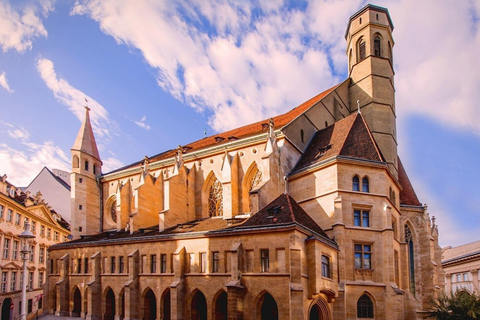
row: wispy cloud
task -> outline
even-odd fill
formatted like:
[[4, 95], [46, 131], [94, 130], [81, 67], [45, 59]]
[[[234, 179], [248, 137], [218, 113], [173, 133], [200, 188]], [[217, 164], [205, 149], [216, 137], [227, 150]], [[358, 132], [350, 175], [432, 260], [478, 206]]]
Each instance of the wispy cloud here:
[[146, 116], [144, 116], [138, 121], [134, 121], [136, 125], [137, 124], [140, 127], [146, 130], [149, 130], [150, 128], [150, 126], [145, 122], [146, 120]]
[[106, 109], [94, 99], [78, 89], [70, 85], [67, 80], [59, 77], [55, 71], [53, 62], [51, 60], [44, 58], [37, 59], [37, 69], [41, 77], [49, 89], [51, 89], [56, 99], [62, 104], [68, 107], [71, 112], [81, 121], [83, 121], [85, 116], [85, 111], [84, 106], [86, 102], [85, 99], [88, 99], [88, 105], [91, 110], [90, 114], [92, 125], [96, 135], [104, 142], [108, 141], [112, 135], [117, 131], [117, 125], [114, 121], [110, 120]]
[[[10, 50], [15, 50], [18, 52], [22, 53], [26, 50], [32, 48], [33, 39], [40, 37], [47, 37], [48, 34], [39, 16], [36, 12], [38, 8], [34, 5], [26, 6], [22, 13], [15, 11], [8, 2], [0, 1], [0, 42], [3, 52]], [[43, 12], [45, 16], [53, 7], [50, 1], [43, 0], [40, 8]]]
[[6, 77], [6, 73], [4, 72], [3, 71], [0, 75], [0, 86], [1, 86], [10, 93], [13, 93], [14, 91], [15, 90], [11, 89], [9, 85]]
[[24, 141], [29, 139], [30, 135], [28, 131], [22, 127], [20, 129], [8, 130], [8, 134], [11, 138], [18, 139]]

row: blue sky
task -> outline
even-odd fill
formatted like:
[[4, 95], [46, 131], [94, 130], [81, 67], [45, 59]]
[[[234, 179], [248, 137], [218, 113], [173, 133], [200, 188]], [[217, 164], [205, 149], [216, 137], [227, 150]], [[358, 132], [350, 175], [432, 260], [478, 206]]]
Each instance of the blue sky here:
[[[43, 167], [69, 169], [70, 150], [84, 114], [85, 97], [92, 112], [92, 120], [105, 172], [203, 137], [205, 129], [209, 135], [282, 113], [346, 78], [347, 61], [344, 34], [349, 16], [367, 3], [363, 1], [223, 1], [219, 0], [137, 1], [104, 0], [64, 1], [45, 0], [31, 1], [0, 1], [0, 174], [6, 173], [10, 182], [20, 186], [27, 185]], [[394, 25], [394, 57], [399, 153], [421, 202], [428, 204], [430, 215], [435, 215], [440, 226], [441, 245], [457, 245], [478, 240], [480, 227], [480, 171], [477, 167], [480, 157], [480, 94], [479, 31], [480, 1], [430, 1], [398, 0], [373, 2], [389, 9]]]

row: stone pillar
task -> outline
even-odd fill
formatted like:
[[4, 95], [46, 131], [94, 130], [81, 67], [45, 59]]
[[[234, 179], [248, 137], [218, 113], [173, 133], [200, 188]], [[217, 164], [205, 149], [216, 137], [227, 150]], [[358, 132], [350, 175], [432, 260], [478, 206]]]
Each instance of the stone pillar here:
[[86, 320], [101, 320], [101, 304], [100, 302], [102, 297], [101, 294], [101, 276], [102, 268], [101, 264], [102, 262], [101, 257], [101, 253], [97, 251], [91, 258], [91, 268], [92, 276], [91, 281], [87, 283], [87, 300], [88, 308], [86, 311]]
[[451, 293], [452, 291], [452, 284], [451, 277], [452, 279], [452, 274], [447, 274], [445, 275], [446, 279], [446, 287], [445, 289], [446, 293]]
[[139, 291], [139, 282], [138, 278], [139, 268], [139, 252], [140, 251], [136, 250], [128, 255], [128, 264], [129, 280], [124, 284], [125, 290], [125, 316], [124, 320], [136, 320], [140, 318], [140, 307], [143, 305], [143, 301], [140, 301], [141, 297]]
[[[301, 271], [302, 267], [301, 262], [301, 249], [295, 248], [290, 248], [290, 275], [291, 273], [290, 282], [290, 307], [289, 314], [284, 316], [283, 318], [287, 317], [291, 319], [303, 318], [303, 291]], [[280, 311], [283, 307], [279, 305], [279, 318], [280, 316]]]
[[179, 247], [173, 254], [173, 262], [174, 282], [170, 285], [171, 295], [171, 319], [176, 319], [181, 320], [186, 319], [184, 309], [185, 311], [184, 305], [186, 301], [185, 298], [185, 287], [183, 278], [186, 268], [186, 264], [187, 260], [186, 255], [186, 251], [184, 247]]

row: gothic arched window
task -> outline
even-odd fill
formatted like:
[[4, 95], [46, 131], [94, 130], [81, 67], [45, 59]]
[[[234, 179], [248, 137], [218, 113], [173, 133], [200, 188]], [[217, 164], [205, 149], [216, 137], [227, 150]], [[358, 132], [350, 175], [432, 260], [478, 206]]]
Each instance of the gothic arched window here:
[[374, 55], [378, 57], [381, 57], [381, 40], [379, 36], [376, 36], [374, 39]]
[[112, 221], [116, 223], [117, 221], [117, 201], [115, 200], [113, 200], [110, 207], [110, 213]]
[[362, 180], [362, 192], [369, 192], [369, 181], [368, 177], [364, 177]]
[[369, 296], [366, 294], [364, 294], [358, 299], [357, 304], [357, 318], [373, 318], [374, 311], [373, 308], [373, 303]]
[[208, 203], [209, 211], [209, 215], [210, 217], [219, 216], [223, 216], [223, 189], [222, 185], [219, 180], [215, 179], [210, 188], [209, 193]]
[[355, 175], [352, 180], [352, 190], [355, 191], [360, 191], [359, 184], [359, 177], [356, 175]]
[[73, 158], [73, 168], [79, 168], [79, 157], [76, 155], [74, 155]]
[[415, 258], [414, 251], [414, 247], [413, 236], [411, 231], [407, 224], [406, 226], [405, 224], [405, 241], [407, 245], [408, 249], [408, 263], [409, 279], [410, 289], [411, 293], [415, 295], [415, 267], [414, 262]]
[[358, 43], [358, 63], [366, 58], [366, 42], [362, 39], [360, 39]]

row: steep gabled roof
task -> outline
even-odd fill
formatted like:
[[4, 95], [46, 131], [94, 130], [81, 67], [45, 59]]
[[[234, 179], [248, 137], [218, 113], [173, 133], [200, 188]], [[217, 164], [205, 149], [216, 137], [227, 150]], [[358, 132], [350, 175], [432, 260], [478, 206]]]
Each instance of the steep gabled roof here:
[[325, 238], [329, 239], [325, 232], [323, 230], [300, 206], [296, 201], [287, 194], [282, 194], [261, 210], [253, 215], [238, 228], [255, 227], [265, 227], [291, 223], [295, 223], [299, 225], [307, 228]]
[[[256, 135], [262, 132], [267, 132], [268, 128], [269, 118], [261, 121], [234, 129], [208, 137], [196, 141], [183, 146], [184, 153], [187, 153], [217, 145], [225, 144], [233, 140], [244, 138]], [[341, 84], [339, 84], [319, 94], [284, 114], [273, 117], [274, 125], [274, 129], [280, 129], [288, 124], [321, 100], [336, 89]], [[177, 152], [174, 150], [169, 150], [150, 157], [149, 161], [153, 162], [174, 157]], [[123, 167], [121, 170], [141, 166], [144, 160], [142, 160]], [[120, 168], [116, 170], [109, 173], [120, 171]]]
[[92, 156], [98, 160], [100, 160], [100, 156], [97, 147], [90, 121], [89, 112], [90, 109], [87, 107], [85, 107], [86, 111], [86, 115], [81, 127], [78, 133], [75, 141], [73, 147], [72, 145], [72, 150], [77, 150], [88, 154]]
[[350, 115], [345, 118], [322, 130], [318, 131], [312, 139], [309, 145], [292, 172], [293, 173], [313, 165], [319, 162], [333, 157], [340, 156], [380, 162], [384, 162], [383, 157], [363, 117], [360, 113], [355, 113]]
[[415, 192], [401, 161], [398, 156], [398, 176], [399, 182], [402, 188], [400, 192], [400, 205], [422, 206]]

